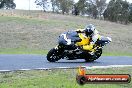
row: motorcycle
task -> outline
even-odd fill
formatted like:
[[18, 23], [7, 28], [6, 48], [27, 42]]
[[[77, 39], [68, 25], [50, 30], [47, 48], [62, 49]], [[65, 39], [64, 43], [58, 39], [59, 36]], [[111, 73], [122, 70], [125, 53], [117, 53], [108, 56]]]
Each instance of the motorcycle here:
[[47, 55], [47, 60], [50, 62], [55, 62], [61, 59], [73, 60], [80, 59], [85, 59], [86, 62], [93, 62], [93, 61], [98, 59], [101, 55], [102, 54], [102, 50], [104, 46], [112, 41], [110, 37], [107, 37], [101, 36], [100, 39], [98, 39], [94, 45], [93, 50], [95, 51], [91, 53], [91, 51], [88, 51], [84, 50], [80, 47], [81, 45], [82, 44], [88, 42], [90, 42], [90, 38], [83, 39], [85, 41], [82, 41], [82, 37], [81, 38], [82, 34], [80, 32], [80, 34], [75, 31], [69, 31], [64, 33], [63, 33], [59, 36], [58, 41], [58, 45], [50, 50]]

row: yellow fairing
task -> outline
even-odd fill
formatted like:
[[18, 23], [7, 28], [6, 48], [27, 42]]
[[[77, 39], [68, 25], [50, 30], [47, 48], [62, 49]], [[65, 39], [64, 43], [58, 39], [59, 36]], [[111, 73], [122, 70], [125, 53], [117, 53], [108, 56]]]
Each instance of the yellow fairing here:
[[84, 50], [88, 50], [93, 51], [92, 48], [93, 50], [93, 44], [88, 44], [90, 45], [84, 45], [83, 48]]
[[83, 46], [89, 44], [90, 42], [90, 38], [86, 37], [84, 34], [80, 33], [78, 34], [79, 36], [82, 40], [83, 41], [75, 43], [79, 46]]

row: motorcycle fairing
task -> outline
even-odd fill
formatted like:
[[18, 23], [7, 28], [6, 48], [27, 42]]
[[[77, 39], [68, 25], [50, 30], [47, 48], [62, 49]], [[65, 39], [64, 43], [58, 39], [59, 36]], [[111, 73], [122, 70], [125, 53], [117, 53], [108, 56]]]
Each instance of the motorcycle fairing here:
[[96, 44], [103, 46], [111, 42], [113, 40], [109, 37], [107, 37], [101, 36], [99, 40], [98, 40]]
[[75, 44], [75, 42], [81, 41], [81, 39], [78, 35], [77, 32], [73, 31], [70, 31], [66, 32], [60, 35], [58, 41], [59, 44], [67, 45], [71, 45]]
[[85, 36], [84, 34], [80, 33], [78, 34], [82, 41], [80, 42], [75, 43], [79, 46], [88, 45], [90, 42], [90, 38]]

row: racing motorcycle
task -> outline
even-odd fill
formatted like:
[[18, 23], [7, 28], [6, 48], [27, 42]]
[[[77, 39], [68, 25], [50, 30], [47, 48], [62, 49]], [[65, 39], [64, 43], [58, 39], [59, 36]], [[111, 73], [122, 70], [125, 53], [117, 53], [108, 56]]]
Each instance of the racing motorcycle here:
[[[47, 60], [50, 62], [55, 62], [61, 59], [73, 60], [80, 59], [85, 59], [86, 62], [92, 62], [100, 57], [102, 53], [102, 50], [104, 46], [112, 41], [110, 37], [99, 36], [101, 37], [95, 42], [97, 43], [95, 43], [93, 48], [94, 52], [91, 53], [91, 51], [87, 51], [82, 49], [81, 46], [84, 45], [84, 44], [89, 42], [90, 44], [90, 38], [88, 37], [86, 38], [82, 37], [83, 35], [82, 33], [78, 33], [75, 31], [69, 31], [64, 33], [63, 33], [59, 36], [58, 41], [58, 45], [50, 50], [47, 55]], [[85, 39], [82, 39], [83, 38]]]

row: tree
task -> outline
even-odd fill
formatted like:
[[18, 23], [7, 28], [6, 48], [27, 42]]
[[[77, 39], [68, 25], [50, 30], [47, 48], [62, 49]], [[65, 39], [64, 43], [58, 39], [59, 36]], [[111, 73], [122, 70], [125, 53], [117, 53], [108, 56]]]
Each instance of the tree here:
[[115, 8], [114, 3], [115, 5], [115, 0], [111, 0], [108, 5], [106, 10], [104, 11], [103, 15], [106, 20], [114, 21], [114, 12]]
[[80, 13], [81, 15], [82, 13], [82, 15], [86, 13], [86, 0], [79, 0], [76, 4], [77, 7]]
[[41, 7], [43, 8], [44, 12], [46, 12], [48, 5], [48, 0], [37, 0], [35, 1], [36, 5], [42, 6]]
[[106, 0], [87, 0], [86, 3], [87, 8], [86, 6], [87, 12], [86, 13], [92, 17], [96, 19], [98, 16], [100, 18], [104, 11], [106, 7]]
[[132, 22], [132, 2], [129, 6], [129, 21]]
[[95, 19], [96, 19], [98, 14], [96, 2], [93, 2], [96, 0], [92, 1], [94, 0], [88, 0], [86, 4], [87, 6], [86, 10], [87, 8], [86, 14], [87, 12], [87, 14]]
[[73, 5], [73, 2], [74, 4], [73, 0], [57, 0], [59, 4], [58, 3], [58, 7], [62, 12], [62, 14], [66, 13], [70, 13], [68, 12], [72, 9]]
[[129, 19], [129, 3], [125, 1], [121, 0], [111, 0], [108, 5], [107, 8], [104, 12], [104, 14], [103, 14], [105, 19], [115, 22], [119, 22], [122, 23], [127, 24], [129, 20], [128, 17]]
[[72, 10], [72, 14], [76, 16], [79, 15], [80, 11], [79, 13], [79, 9], [75, 3]]
[[107, 4], [106, 5], [106, 0], [96, 0], [96, 4], [99, 17], [101, 17], [101, 16], [103, 13], [105, 9]]
[[69, 12], [71, 9], [73, 5], [73, 0], [36, 0], [35, 3], [40, 6], [43, 7], [43, 10], [46, 11], [49, 4], [51, 4], [52, 8], [52, 11], [55, 12], [62, 12], [62, 14], [66, 13], [70, 13]]
[[122, 23], [127, 24], [129, 21], [129, 14], [130, 16], [129, 11], [129, 3], [125, 1], [122, 1], [121, 4], [121, 8], [122, 6], [121, 11], [121, 15], [119, 19], [119, 21], [124, 22]]
[[10, 9], [15, 9], [16, 5], [14, 2], [14, 0], [0, 0], [0, 10], [1, 8]]
[[52, 10], [52, 12], [57, 12], [58, 14], [59, 10], [59, 4], [58, 0], [51, 0]]

